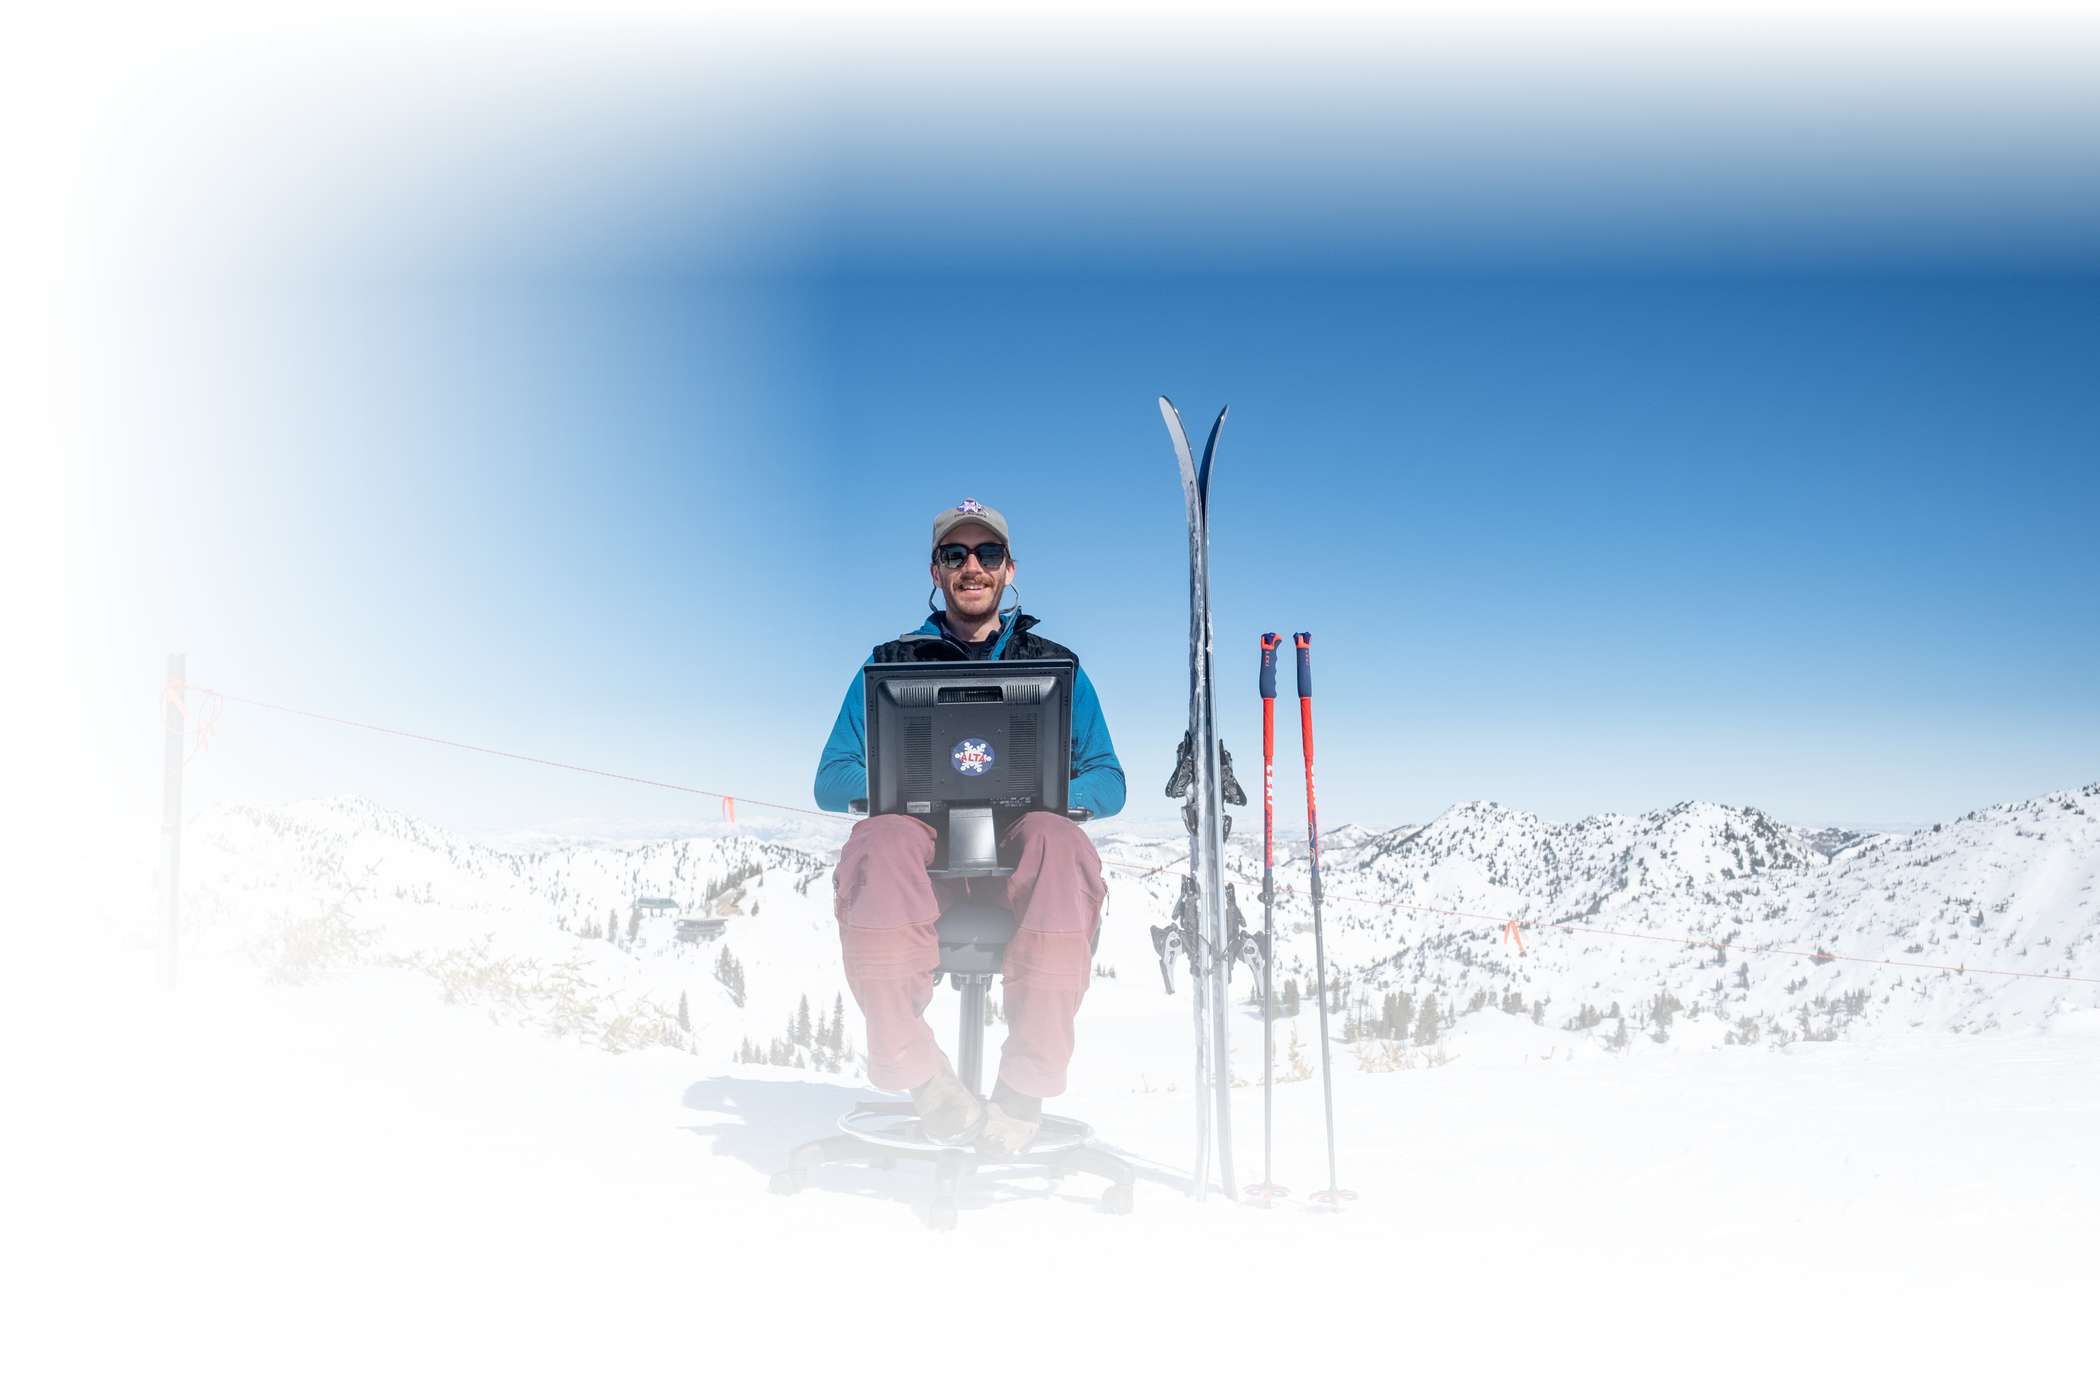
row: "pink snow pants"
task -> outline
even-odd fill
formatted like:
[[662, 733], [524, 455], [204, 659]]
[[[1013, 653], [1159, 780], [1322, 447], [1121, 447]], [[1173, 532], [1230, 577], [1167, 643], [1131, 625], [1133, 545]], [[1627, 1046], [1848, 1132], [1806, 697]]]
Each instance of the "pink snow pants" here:
[[[863, 819], [849, 836], [835, 874], [835, 901], [847, 981], [867, 1021], [870, 1082], [881, 1089], [904, 1090], [923, 1084], [941, 1067], [942, 1056], [923, 1014], [932, 999], [939, 953], [934, 923], [943, 910], [966, 897], [962, 881], [933, 881], [926, 872], [935, 850], [934, 828], [912, 817], [894, 814]], [[1077, 825], [1058, 813], [1031, 812], [1016, 821], [1001, 848], [1002, 861], [1015, 869], [1010, 878], [972, 881], [976, 893], [1015, 911], [1018, 927], [1003, 960], [1003, 1014], [1009, 1026], [998, 1077], [1018, 1093], [1044, 1098], [1063, 1093], [1074, 1044], [1074, 1020], [1090, 979], [1094, 937], [1105, 895], [1097, 851]]]

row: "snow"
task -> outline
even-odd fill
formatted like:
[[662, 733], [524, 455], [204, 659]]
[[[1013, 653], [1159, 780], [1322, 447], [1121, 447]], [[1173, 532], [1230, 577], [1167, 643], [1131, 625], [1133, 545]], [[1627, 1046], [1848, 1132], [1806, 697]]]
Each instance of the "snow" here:
[[[214, 813], [194, 823], [189, 943], [179, 990], [163, 991], [124, 919], [39, 953], [6, 1026], [18, 1144], [9, 1192], [17, 1394], [188, 1382], [217, 1394], [594, 1393], [649, 1386], [1058, 1394], [1218, 1385], [1232, 1392], [1413, 1388], [1947, 1394], [2077, 1384], [2100, 1284], [2100, 1000], [2091, 984], [1946, 976], [1916, 1008], [1852, 1017], [1833, 1038], [1727, 1045], [1734, 1015], [1679, 1013], [1665, 1038], [1561, 1026], [1576, 997], [1633, 1004], [1680, 955], [1642, 945], [1468, 950], [1439, 997], [1460, 1012], [1466, 986], [1555, 987], [1551, 1014], [1463, 1013], [1434, 1047], [1334, 1046], [1340, 1179], [1359, 1199], [1339, 1215], [1307, 1206], [1327, 1175], [1318, 1073], [1277, 1086], [1275, 1172], [1294, 1194], [1271, 1211], [1184, 1194], [1191, 1129], [1187, 995], [1163, 996], [1140, 925], [1156, 908], [1135, 882], [1118, 883], [1082, 1025], [1067, 1111], [1142, 1165], [1134, 1214], [1104, 1214], [1092, 1179], [980, 1181], [952, 1234], [924, 1229], [925, 1170], [822, 1169], [792, 1198], [765, 1189], [790, 1150], [870, 1092], [855, 1074], [734, 1063], [741, 1037], [776, 1033], [798, 994], [828, 1007], [837, 954], [821, 858], [739, 836], [491, 851], [364, 803]], [[1627, 904], [1648, 923], [1707, 911], [1701, 893], [1736, 885], [1714, 833], [1747, 834], [1730, 849], [1803, 853], [1760, 896], [1800, 911], [1814, 893], [1827, 938], [1984, 934], [1991, 956], [2095, 965], [2090, 788], [1828, 857], [1800, 836], [1717, 809], [1625, 820], [1618, 839], [1650, 852], [1650, 892]], [[607, 1054], [605, 1023], [438, 973], [439, 958], [475, 948], [547, 968], [568, 959], [610, 1006], [690, 992], [692, 1040]], [[739, 1009], [710, 975], [717, 948], [676, 945], [666, 920], [643, 920], [633, 943], [578, 938], [559, 924], [662, 889], [683, 900], [755, 862], [764, 866], [724, 895], [753, 996]], [[1235, 1122], [1242, 1181], [1260, 1173], [1259, 1021], [1240, 1008]], [[288, 962], [285, 924], [330, 910], [361, 939]], [[1350, 918], [1334, 940], [1362, 977], [1403, 925]], [[1368, 833], [1340, 888], [1420, 876]], [[1504, 884], [1454, 890], [1544, 899], [1532, 871], [1504, 867]], [[1757, 981], [1859, 975], [1856, 967], [1760, 966]], [[1603, 845], [1556, 854], [1562, 872], [1617, 868]], [[1277, 1030], [1316, 1066], [1314, 1008]], [[951, 1040], [955, 993], [942, 991], [930, 1019]], [[1487, 848], [1441, 818], [1452, 851]], [[1537, 823], [1529, 850], [1575, 839]]]
[[[444, 1007], [400, 971], [360, 972], [321, 987], [267, 988], [233, 968], [208, 968], [173, 997], [131, 985], [116, 1001], [132, 1033], [80, 1046], [27, 1119], [32, 1140], [53, 1145], [16, 1258], [37, 1281], [38, 1349], [85, 1391], [178, 1375], [212, 1376], [214, 1393], [351, 1393], [377, 1384], [574, 1394], [643, 1379], [698, 1387], [757, 1381], [790, 1389], [922, 1381], [1033, 1394], [1183, 1375], [1245, 1388], [1367, 1382], [1573, 1386], [1587, 1378], [1698, 1375], [1701, 1392], [1748, 1393], [1774, 1385], [1954, 1388], [2071, 1380], [2100, 1290], [2100, 1044], [2087, 1011], [2042, 1032], [1794, 1046], [1787, 1051], [1512, 1059], [1513, 1016], [1458, 1040], [1444, 1069], [1376, 1075], [1337, 1066], [1341, 1176], [1360, 1199], [1338, 1216], [1299, 1203], [1325, 1176], [1317, 1079], [1280, 1086], [1276, 1162], [1297, 1198], [1271, 1211], [1187, 1199], [1167, 1181], [1188, 1148], [1185, 1099], [1082, 1082], [1071, 1097], [1110, 1142], [1153, 1164], [1130, 1217], [1098, 1213], [1092, 1184], [1022, 1185], [971, 1194], [952, 1237], [925, 1232], [914, 1215], [926, 1178], [834, 1169], [793, 1199], [768, 1195], [766, 1175], [864, 1090], [847, 1078], [756, 1067], [713, 1070], [671, 1050], [615, 1057]], [[1258, 1163], [1259, 1092], [1238, 1096], [1241, 1162]]]

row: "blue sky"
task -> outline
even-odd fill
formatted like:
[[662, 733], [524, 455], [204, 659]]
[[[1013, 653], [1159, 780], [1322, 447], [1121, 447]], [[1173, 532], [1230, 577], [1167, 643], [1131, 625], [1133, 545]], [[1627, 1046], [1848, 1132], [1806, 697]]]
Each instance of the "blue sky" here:
[[[411, 209], [386, 164], [321, 239], [285, 239], [245, 277], [115, 277], [79, 347], [79, 460], [69, 485], [77, 677], [113, 767], [152, 769], [151, 703], [163, 651], [187, 648], [195, 678], [240, 694], [799, 805], [848, 676], [869, 645], [923, 616], [926, 522], [965, 494], [1011, 516], [1026, 606], [1094, 675], [1142, 818], [1171, 815], [1157, 791], [1185, 716], [1186, 564], [1176, 472], [1153, 397], [1173, 396], [1197, 438], [1229, 400], [1213, 513], [1221, 726], [1248, 770], [1258, 748], [1253, 639], [1264, 629], [1315, 633], [1324, 820], [1398, 823], [1483, 797], [1562, 819], [1699, 798], [1755, 804], [1791, 820], [1900, 824], [2093, 779], [2100, 726], [2100, 485], [2100, 263], [2077, 251], [2100, 203], [2092, 166], [2015, 119], [1975, 128], [2026, 163], [1979, 179], [1999, 217], [1959, 207], [1960, 162], [1915, 158], [1771, 158], [1687, 202], [1672, 159], [1612, 166], [1619, 199], [1572, 193], [1560, 164], [1497, 165], [1493, 199], [1459, 158], [1305, 171], [1285, 149], [1235, 166], [1199, 139], [1190, 149], [1233, 182], [1172, 219], [1190, 188], [1102, 158], [1114, 133], [1053, 134], [1019, 101], [1003, 139], [1061, 153], [1034, 183], [968, 140], [951, 150], [900, 96], [887, 183], [850, 156], [876, 136], [768, 137], [794, 188], [751, 194], [726, 240], [717, 208], [691, 196], [727, 157], [664, 144], [611, 177], [530, 189], [470, 183]], [[199, 798], [352, 792], [467, 827], [712, 815], [687, 800], [233, 710], [192, 782]]]

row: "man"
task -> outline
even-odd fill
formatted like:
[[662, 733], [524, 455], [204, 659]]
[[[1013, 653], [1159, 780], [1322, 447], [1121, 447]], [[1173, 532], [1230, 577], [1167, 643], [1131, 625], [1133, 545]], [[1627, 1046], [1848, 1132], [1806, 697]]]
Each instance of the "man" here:
[[[835, 901], [848, 984], [866, 1018], [871, 1082], [881, 1089], [909, 1089], [925, 1135], [944, 1144], [974, 1143], [997, 1156], [1023, 1151], [1039, 1132], [1042, 1099], [1062, 1093], [1074, 1045], [1073, 1022], [1090, 979], [1093, 941], [1105, 892], [1097, 854], [1084, 832], [1061, 813], [1031, 812], [1016, 820], [1001, 846], [1002, 861], [1015, 869], [997, 895], [1018, 917], [1003, 963], [1004, 1014], [1009, 1026], [995, 1091], [986, 1103], [963, 1085], [924, 1020], [939, 954], [934, 920], [961, 893], [926, 874], [935, 849], [935, 830], [913, 817], [893, 813], [862, 820], [848, 838], [835, 877]], [[1037, 619], [999, 604], [1017, 572], [1007, 520], [1001, 513], [969, 498], [933, 519], [930, 577], [944, 604], [913, 632], [875, 647], [870, 662], [1069, 659], [1074, 660], [1071, 805], [1106, 818], [1122, 808], [1126, 787], [1094, 689], [1071, 651], [1032, 632]], [[856, 672], [823, 753], [814, 787], [818, 806], [838, 812], [867, 795], [864, 683]]]

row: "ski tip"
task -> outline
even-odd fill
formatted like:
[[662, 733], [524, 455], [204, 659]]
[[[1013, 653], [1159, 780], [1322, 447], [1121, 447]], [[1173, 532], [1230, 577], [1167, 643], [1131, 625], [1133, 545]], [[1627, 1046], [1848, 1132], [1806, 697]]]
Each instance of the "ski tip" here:
[[1157, 399], [1158, 406], [1163, 414], [1172, 414], [1178, 417], [1178, 411], [1167, 396], [1159, 395]]
[[1221, 410], [1210, 431], [1202, 456], [1199, 472], [1199, 480], [1204, 486], [1204, 493], [1207, 499], [1207, 486], [1228, 410]]

